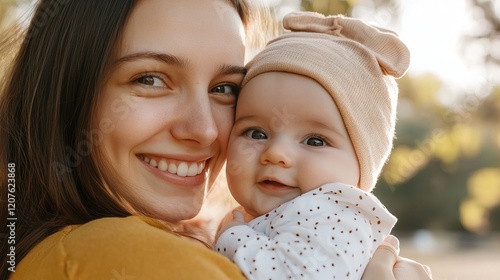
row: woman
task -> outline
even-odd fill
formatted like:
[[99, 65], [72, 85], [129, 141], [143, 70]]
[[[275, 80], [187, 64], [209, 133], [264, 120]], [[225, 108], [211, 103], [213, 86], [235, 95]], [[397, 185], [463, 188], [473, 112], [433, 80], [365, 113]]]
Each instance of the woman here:
[[[8, 258], [2, 263], [1, 278], [22, 279], [126, 279], [243, 279], [239, 269], [228, 260], [196, 242], [195, 232], [182, 225], [199, 212], [207, 192], [213, 184], [225, 161], [227, 142], [233, 119], [233, 108], [240, 83], [244, 74], [245, 31], [251, 20], [250, 8], [244, 0], [217, 0], [79, 1], [45, 0], [40, 2], [7, 79], [0, 104], [2, 192], [10, 194], [8, 198], [15, 201], [15, 210], [8, 209], [10, 200], [2, 199], [2, 225], [13, 244], [2, 242], [2, 254]], [[374, 258], [385, 264], [372, 266], [373, 270], [367, 276], [391, 269], [396, 260], [384, 257]], [[6, 191], [2, 182], [9, 182]]]

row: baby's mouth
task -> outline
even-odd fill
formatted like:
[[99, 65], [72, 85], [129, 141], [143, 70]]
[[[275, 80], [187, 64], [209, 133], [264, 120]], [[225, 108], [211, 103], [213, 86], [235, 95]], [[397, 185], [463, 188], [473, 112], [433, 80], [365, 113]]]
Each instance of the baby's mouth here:
[[258, 184], [262, 187], [266, 189], [275, 190], [283, 190], [296, 188], [294, 186], [288, 185], [281, 182], [277, 180], [273, 179], [263, 179], [265, 180], [261, 180]]
[[272, 180], [265, 180], [260, 183], [262, 183], [275, 186], [278, 187], [292, 187], [287, 185], [286, 185], [280, 182]]

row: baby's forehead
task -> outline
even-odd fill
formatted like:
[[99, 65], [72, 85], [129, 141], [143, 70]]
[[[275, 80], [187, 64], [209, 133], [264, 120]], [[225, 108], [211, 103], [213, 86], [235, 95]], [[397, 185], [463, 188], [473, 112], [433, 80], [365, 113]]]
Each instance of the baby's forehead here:
[[312, 77], [306, 73], [302, 73], [282, 71], [266, 71], [254, 76], [250, 79], [246, 81], [242, 88], [242, 91], [246, 89], [249, 83], [250, 84], [260, 83], [265, 85], [280, 84], [281, 86], [285, 86], [289, 84], [295, 84], [293, 85], [302, 84], [306, 86], [315, 86], [320, 85], [326, 92], [327, 90], [323, 86], [320, 81]]
[[297, 122], [306, 123], [317, 124], [321, 123], [327, 126], [337, 126], [342, 125], [340, 113], [332, 96], [322, 85], [312, 78], [300, 74], [275, 71], [277, 72], [266, 72], [258, 75], [249, 80], [241, 90], [236, 109], [236, 113], [237, 117], [244, 115], [252, 115], [264, 117], [274, 122], [281, 122], [284, 124], [292, 124]]
[[[286, 95], [287, 91], [290, 96], [297, 95], [303, 95], [307, 97], [311, 95], [315, 92], [320, 92], [324, 94], [323, 101], [329, 100], [331, 102], [337, 107], [336, 100], [342, 97], [338, 96], [335, 91], [329, 91], [323, 86], [321, 82], [309, 75], [292, 72], [278, 71], [270, 71], [268, 72], [264, 72], [251, 78], [252, 79], [246, 81], [240, 92], [240, 95], [253, 95], [257, 91], [267, 90], [281, 93], [282, 91], [286, 94], [280, 94], [284, 97], [288, 97]], [[304, 108], [304, 110], [309, 109], [306, 104], [315, 102], [316, 101], [313, 97], [302, 99], [284, 98], [278, 101], [282, 104], [298, 102], [300, 101]], [[266, 102], [270, 100], [265, 98], [260, 101]], [[268, 96], [274, 93], [270, 92]]]

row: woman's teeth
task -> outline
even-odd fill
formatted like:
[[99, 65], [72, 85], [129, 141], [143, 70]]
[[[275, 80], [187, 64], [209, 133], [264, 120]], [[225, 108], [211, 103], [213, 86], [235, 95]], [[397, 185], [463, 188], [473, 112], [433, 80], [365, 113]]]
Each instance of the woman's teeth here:
[[166, 171], [173, 174], [184, 177], [189, 176], [195, 176], [201, 173], [205, 166], [205, 161], [196, 163], [192, 163], [176, 161], [170, 161], [170, 162], [165, 159], [151, 159], [145, 156], [142, 158], [145, 162], [154, 167], [159, 169], [161, 171]]

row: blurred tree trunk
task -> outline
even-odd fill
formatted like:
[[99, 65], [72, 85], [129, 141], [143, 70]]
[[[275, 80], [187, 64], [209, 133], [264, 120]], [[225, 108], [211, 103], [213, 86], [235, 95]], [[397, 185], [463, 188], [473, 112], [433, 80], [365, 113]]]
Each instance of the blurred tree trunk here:
[[492, 64], [500, 67], [500, 1], [496, 0], [469, 0], [475, 9], [478, 15], [483, 17], [475, 17], [476, 20], [481, 23], [482, 28], [479, 33], [467, 35], [466, 39], [474, 41], [480, 40], [485, 42], [484, 46], [485, 50], [483, 59], [485, 63]]

